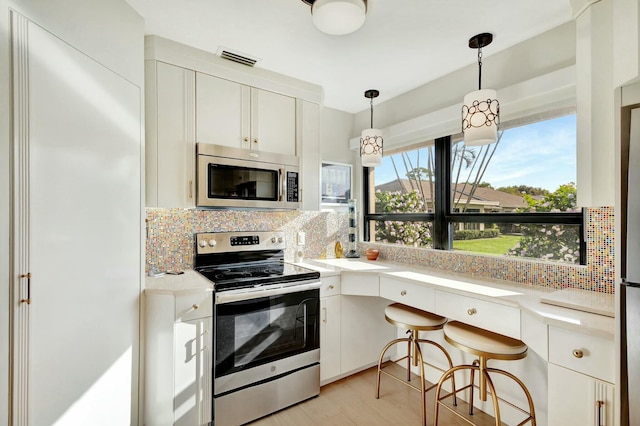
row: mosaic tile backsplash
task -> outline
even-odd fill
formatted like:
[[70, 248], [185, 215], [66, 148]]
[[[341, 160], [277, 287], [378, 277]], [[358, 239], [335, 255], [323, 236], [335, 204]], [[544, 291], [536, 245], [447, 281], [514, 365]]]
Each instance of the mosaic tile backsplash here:
[[[347, 213], [330, 212], [290, 211], [279, 212], [251, 211], [171, 209], [156, 209], [148, 208], [146, 212], [147, 226], [146, 251], [146, 269], [155, 268], [161, 270], [184, 270], [193, 268], [194, 252], [194, 233], [205, 232], [283, 230], [287, 241], [295, 243], [297, 231], [306, 232], [305, 258], [333, 258], [335, 242], [339, 240], [346, 247], [348, 232]], [[378, 248], [380, 253], [379, 259], [430, 269], [435, 269], [470, 275], [475, 277], [497, 279], [532, 285], [540, 285], [559, 289], [566, 288], [576, 288], [605, 293], [614, 293], [614, 207], [602, 207], [585, 209], [587, 256], [587, 265], [574, 265], [517, 258], [472, 254], [456, 251], [446, 251], [371, 243], [359, 243], [358, 250], [362, 252], [370, 247]], [[296, 246], [289, 243], [284, 258], [292, 261]]]

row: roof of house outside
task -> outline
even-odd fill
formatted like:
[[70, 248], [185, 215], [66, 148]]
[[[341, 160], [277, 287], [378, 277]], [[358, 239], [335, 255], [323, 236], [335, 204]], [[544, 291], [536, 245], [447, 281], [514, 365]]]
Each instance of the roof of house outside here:
[[[518, 208], [527, 208], [527, 202], [522, 196], [508, 193], [485, 187], [477, 187], [470, 200], [469, 205], [475, 207], [480, 206], [484, 206], [492, 208], [499, 208], [502, 210], [512, 210]], [[414, 180], [404, 179], [398, 179], [382, 184], [376, 186], [375, 189], [382, 191], [407, 193], [416, 190], [422, 193], [426, 200], [430, 200], [431, 196], [432, 183], [427, 180], [418, 182]], [[465, 204], [471, 194], [473, 188], [472, 184], [463, 184], [452, 184], [452, 199], [455, 204]]]

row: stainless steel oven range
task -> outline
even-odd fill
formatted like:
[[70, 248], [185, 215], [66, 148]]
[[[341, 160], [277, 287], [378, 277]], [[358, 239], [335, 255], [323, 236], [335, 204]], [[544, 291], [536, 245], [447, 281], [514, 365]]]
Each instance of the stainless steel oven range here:
[[319, 273], [284, 261], [285, 238], [283, 232], [266, 232], [196, 233], [195, 269], [214, 283], [214, 342], [213, 418], [215, 426], [234, 426], [246, 423], [319, 394], [319, 292], [320, 284]]

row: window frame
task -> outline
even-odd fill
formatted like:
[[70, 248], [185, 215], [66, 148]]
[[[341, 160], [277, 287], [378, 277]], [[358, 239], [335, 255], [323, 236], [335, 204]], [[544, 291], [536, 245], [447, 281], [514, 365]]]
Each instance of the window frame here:
[[483, 223], [526, 224], [553, 224], [578, 226], [579, 240], [579, 265], [586, 265], [586, 242], [584, 236], [585, 225], [584, 220], [585, 216], [583, 208], [580, 212], [555, 213], [551, 212], [519, 213], [456, 213], [451, 210], [451, 135], [435, 139], [435, 145], [434, 198], [435, 204], [433, 213], [371, 213], [371, 190], [370, 186], [373, 168], [363, 167], [363, 240], [369, 242], [371, 235], [371, 225], [384, 220], [411, 222], [417, 221], [433, 223], [433, 232], [432, 237], [433, 249], [442, 250], [453, 250], [453, 223]]

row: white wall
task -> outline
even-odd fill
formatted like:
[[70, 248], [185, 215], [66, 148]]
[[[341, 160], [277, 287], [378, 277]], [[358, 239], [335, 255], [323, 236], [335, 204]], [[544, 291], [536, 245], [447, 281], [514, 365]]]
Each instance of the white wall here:
[[320, 132], [320, 148], [322, 160], [325, 161], [348, 163], [356, 159], [356, 155], [349, 148], [349, 140], [353, 134], [354, 116], [353, 114], [326, 107], [322, 107], [321, 112], [320, 121], [321, 125]]

